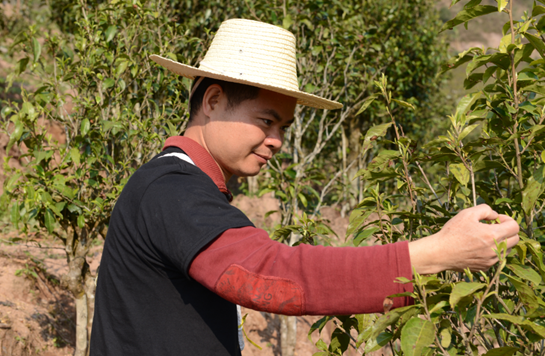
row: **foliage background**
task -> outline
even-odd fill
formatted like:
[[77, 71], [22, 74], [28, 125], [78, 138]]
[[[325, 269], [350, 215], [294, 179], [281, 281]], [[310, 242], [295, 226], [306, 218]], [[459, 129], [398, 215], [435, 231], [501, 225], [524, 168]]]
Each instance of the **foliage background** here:
[[[70, 271], [64, 281], [80, 304], [78, 311], [78, 353], [85, 354], [88, 327], [92, 324], [93, 277], [86, 268], [85, 256], [94, 238], [103, 235], [117, 195], [131, 172], [159, 150], [164, 137], [183, 131], [189, 81], [180, 80], [147, 61], [150, 54], [159, 53], [195, 66], [222, 19], [234, 17], [258, 19], [290, 29], [298, 38], [300, 85], [310, 92], [339, 100], [345, 105], [343, 111], [326, 113], [298, 107], [294, 128], [289, 132], [283, 152], [269, 170], [241, 187], [248, 195], [275, 191], [283, 221], [272, 237], [291, 243], [329, 243], [327, 223], [320, 220], [319, 210], [322, 205], [338, 204], [343, 213], [351, 213], [350, 244], [373, 243], [366, 238], [375, 235], [382, 243], [404, 238], [400, 226], [413, 239], [437, 231], [455, 210], [471, 205], [472, 189], [457, 175], [436, 160], [473, 158], [467, 150], [437, 153], [421, 147], [450, 128], [445, 116], [452, 111], [459, 93], [444, 85], [445, 76], [435, 77], [446, 59], [446, 38], [437, 35], [440, 27], [466, 4], [438, 13], [432, 0], [390, 1], [214, 1], [90, 1], [56, 0], [25, 2], [17, 16], [0, 15], [1, 57], [15, 64], [15, 70], [0, 82], [2, 99], [0, 109], [4, 128], [11, 138], [6, 151], [19, 145], [25, 169], [9, 171], [3, 198], [12, 222], [26, 231], [43, 229], [65, 244]], [[365, 334], [375, 319], [359, 316], [354, 319], [338, 319], [344, 324], [333, 332], [338, 344], [319, 344], [325, 353], [339, 354], [348, 348], [346, 330], [357, 329], [367, 351], [383, 343], [387, 332], [394, 341], [404, 324], [392, 324]], [[492, 177], [485, 172], [478, 173], [480, 201], [496, 203], [486, 184]], [[67, 141], [53, 142], [44, 127], [55, 124], [64, 130]], [[459, 135], [469, 123], [460, 119], [472, 105], [458, 109], [453, 134]], [[433, 279], [414, 282], [423, 286], [459, 280], [463, 276], [447, 275], [439, 282]], [[452, 84], [462, 88], [463, 66], [455, 67]], [[283, 355], [293, 354], [294, 340], [283, 339]], [[519, 203], [508, 194], [520, 194], [507, 179], [507, 198]], [[420, 176], [418, 162], [426, 169], [429, 184]], [[368, 221], [371, 211], [385, 217]], [[467, 33], [458, 26], [451, 36]], [[436, 193], [448, 204], [437, 205]], [[478, 129], [465, 140], [477, 139]], [[485, 27], [498, 21], [476, 23]], [[352, 179], [358, 173], [366, 180]], [[379, 79], [384, 72], [388, 81]], [[416, 299], [426, 301], [421, 293]], [[479, 150], [476, 143], [469, 148]]]

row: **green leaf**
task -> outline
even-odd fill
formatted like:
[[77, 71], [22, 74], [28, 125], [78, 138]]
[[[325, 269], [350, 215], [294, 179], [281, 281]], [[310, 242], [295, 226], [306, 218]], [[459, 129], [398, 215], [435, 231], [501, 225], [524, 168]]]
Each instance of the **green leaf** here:
[[13, 146], [20, 138], [23, 132], [23, 122], [19, 120], [15, 121], [15, 125], [14, 129], [10, 135], [10, 138], [8, 144], [6, 148], [6, 152], [8, 155], [10, 151]]
[[497, 0], [498, 10], [498, 12], [500, 12], [507, 6], [508, 2], [508, 0]]
[[445, 348], [448, 348], [450, 345], [452, 341], [452, 337], [451, 332], [449, 329], [445, 328], [443, 329], [442, 329], [440, 333], [441, 341], [441, 346]]
[[359, 246], [362, 242], [363, 241], [370, 237], [375, 233], [380, 230], [380, 229], [376, 227], [372, 227], [355, 234], [353, 242], [355, 246]]
[[485, 55], [481, 56], [477, 56], [473, 57], [473, 60], [467, 65], [466, 70], [466, 74], [467, 76], [471, 73], [476, 69], [489, 62], [491, 55]]
[[470, 1], [466, 4], [464, 5], [464, 9], [470, 8], [480, 4], [483, 1], [481, 0], [472, 0]]
[[104, 34], [105, 36], [105, 42], [107, 43], [111, 41], [114, 37], [117, 32], [117, 27], [114, 25], [110, 25], [106, 30]]
[[82, 136], [86, 136], [90, 129], [90, 121], [87, 119], [83, 119], [80, 125], [80, 131]]
[[499, 51], [502, 53], [506, 53], [508, 52], [507, 48], [512, 42], [512, 37], [510, 33], [506, 35], [502, 37], [502, 38], [499, 45]]
[[470, 133], [481, 124], [472, 124], [474, 125], [467, 126], [460, 134], [458, 138], [459, 141], [461, 141]]
[[537, 94], [541, 94], [541, 95], [545, 96], [545, 86], [542, 86], [537, 84], [534, 84], [526, 86], [521, 90], [524, 92], [533, 92]]
[[312, 51], [313, 52], [311, 52], [313, 56], [315, 56], [322, 52], [323, 48], [322, 46], [313, 46]]
[[354, 209], [351, 213], [349, 219], [349, 225], [345, 236], [349, 236], [353, 233], [360, 229], [360, 228], [372, 212], [368, 210], [364, 209]]
[[111, 78], [108, 78], [104, 80], [103, 85], [103, 89], [107, 89], [114, 86], [115, 84], [115, 80]]
[[528, 216], [533, 209], [539, 197], [545, 189], [545, 184], [538, 182], [532, 175], [528, 180], [523, 192], [522, 193], [522, 207]]
[[37, 39], [33, 37], [32, 40], [32, 45], [34, 60], [35, 64], [37, 62], [40, 56], [41, 52], [41, 46]]
[[526, 32], [525, 31], [524, 35], [528, 40], [531, 43], [541, 56], [543, 58], [545, 58], [545, 45], [542, 40], [538, 37]]
[[484, 356], [512, 356], [515, 352], [519, 351], [519, 349], [514, 347], [498, 347], [500, 348], [495, 348], [488, 351]]
[[15, 201], [11, 208], [10, 217], [12, 223], [17, 227], [20, 219], [20, 208], [18, 203], [19, 202]]
[[78, 148], [77, 147], [73, 147], [70, 151], [70, 156], [72, 160], [75, 165], [79, 165], [80, 163], [80, 153]]
[[282, 27], [287, 30], [293, 23], [294, 22], [292, 18], [288, 13], [284, 18], [282, 23]]
[[298, 193], [298, 195], [297, 195], [299, 199], [299, 200], [303, 205], [306, 209], [308, 203], [306, 198], [302, 193]]
[[18, 75], [22, 73], [26, 70], [27, 65], [29, 61], [29, 58], [27, 57], [20, 59], [18, 62], [16, 73]]
[[523, 328], [531, 331], [537, 334], [542, 338], [545, 338], [545, 327], [542, 326], [538, 324], [528, 320], [525, 320], [521, 325]]
[[369, 129], [366, 134], [362, 147], [362, 153], [359, 155], [363, 155], [366, 151], [372, 147], [372, 143], [371, 142], [375, 140], [379, 137], [380, 137], [384, 136], [389, 128], [392, 124], [393, 123], [385, 123], [387, 124], [376, 125]]
[[53, 232], [56, 221], [55, 217], [53, 213], [50, 209], [46, 209], [44, 216], [44, 222], [45, 226], [50, 234]]
[[430, 345], [434, 340], [434, 327], [431, 322], [418, 318], [412, 318], [404, 325], [401, 334], [401, 348], [405, 356], [421, 356], [424, 348]]
[[344, 353], [347, 349], [349, 345], [350, 341], [350, 336], [348, 335], [343, 331], [337, 328], [333, 332], [331, 336], [331, 342], [329, 347], [329, 351], [334, 352], [341, 354]]
[[84, 215], [79, 215], [77, 219], [77, 223], [78, 227], [83, 228], [85, 227], [85, 219]]
[[469, 55], [465, 55], [461, 57], [456, 57], [446, 62], [445, 64], [441, 65], [441, 70], [439, 74], [442, 74], [448, 71], [456, 68], [467, 62], [471, 61], [474, 57], [474, 56]]
[[[310, 329], [308, 333], [308, 338], [311, 342], [312, 341], [311, 334], [316, 330], [318, 330], [320, 334], [322, 330], [327, 324], [330, 319], [334, 318], [330, 316], [324, 316], [313, 324]], [[327, 348], [328, 347], [324, 348], [327, 349]]]
[[381, 332], [376, 338], [372, 338], [368, 340], [367, 341], [364, 349], [366, 353], [370, 353], [378, 350], [387, 345], [389, 341], [393, 338], [393, 334], [392, 334], [388, 332]]
[[448, 302], [444, 300], [442, 300], [434, 306], [429, 311], [430, 314], [432, 314], [436, 311], [440, 311], [443, 308], [448, 304]]
[[400, 316], [400, 309], [393, 310], [386, 313], [379, 317], [371, 327], [366, 329], [361, 336], [365, 341], [371, 338], [375, 338], [381, 333], [389, 326], [395, 324], [399, 320]]
[[466, 9], [459, 12], [454, 19], [446, 22], [442, 27], [440, 32], [444, 31], [448, 29], [451, 29], [458, 25], [466, 22], [474, 18], [482, 16], [497, 11], [497, 8], [495, 6], [483, 5], [479, 5]]
[[459, 102], [456, 109], [456, 114], [457, 122], [461, 122], [461, 116], [467, 112], [472, 106], [475, 102], [476, 100], [480, 98], [481, 94], [480, 92], [476, 93], [471, 93], [464, 96]]
[[22, 106], [21, 111], [20, 113], [25, 114], [26, 114], [28, 118], [32, 121], [37, 117], [37, 114], [35, 109], [31, 102], [25, 101]]
[[116, 66], [117, 64], [115, 71], [115, 76], [118, 77], [124, 73], [129, 64], [129, 61], [123, 58], [116, 60]]
[[498, 53], [500, 52], [493, 54], [490, 58], [490, 62], [494, 63], [494, 64], [503, 69], [506, 70], [508, 69], [511, 63], [510, 62], [510, 58], [509, 54], [505, 53]]
[[456, 284], [455, 284], [450, 295], [449, 302], [452, 309], [458, 304], [461, 299], [470, 295], [481, 289], [485, 288], [486, 284], [482, 283], [472, 282], [461, 282]]
[[523, 265], [514, 264], [510, 264], [506, 266], [518, 276], [523, 279], [529, 280], [530, 281], [536, 285], [539, 285], [542, 281], [542, 279], [540, 275], [534, 270], [531, 267]]
[[524, 319], [523, 317], [519, 316], [502, 313], [492, 313], [490, 314], [485, 314], [482, 316], [486, 318], [493, 319], [504, 320], [518, 325], [519, 324], [523, 323]]
[[539, 307], [539, 303], [534, 293], [533, 289], [519, 279], [513, 276], [509, 275], [505, 275], [513, 285], [518, 292], [519, 292], [520, 298], [527, 309], [529, 313]]
[[520, 61], [524, 59], [525, 60], [532, 61], [531, 55], [534, 51], [534, 47], [531, 43], [527, 43], [522, 46], [522, 49], [516, 49], [515, 52], [515, 66], [517, 66], [520, 62]]
[[12, 173], [10, 177], [4, 184], [4, 189], [5, 191], [10, 192], [13, 190], [14, 186], [19, 184], [19, 178], [23, 175], [19, 172], [14, 172], [16, 173]]
[[544, 7], [540, 5], [535, 5], [532, 10], [532, 17], [536, 17], [537, 16], [545, 13], [545, 7]]
[[415, 107], [411, 104], [407, 102], [401, 100], [393, 99], [391, 100], [393, 101], [400, 105], [404, 107], [410, 108], [411, 110], [415, 110]]
[[450, 171], [454, 176], [463, 186], [467, 186], [468, 183], [470, 178], [470, 173], [463, 163], [459, 163], [455, 164], [452, 164], [448, 167], [450, 167]]
[[356, 114], [356, 116], [357, 116], [364, 112], [369, 106], [377, 97], [376, 95], [371, 95], [371, 96], [365, 99], [361, 107]]

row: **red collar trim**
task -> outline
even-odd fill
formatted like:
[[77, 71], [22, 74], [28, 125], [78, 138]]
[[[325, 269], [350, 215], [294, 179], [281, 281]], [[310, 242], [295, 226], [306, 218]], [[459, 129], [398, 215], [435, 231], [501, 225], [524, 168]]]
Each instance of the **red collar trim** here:
[[179, 136], [168, 137], [162, 150], [164, 150], [169, 147], [177, 147], [181, 149], [191, 158], [198, 168], [199, 168], [212, 179], [220, 191], [225, 194], [230, 203], [232, 201], [233, 197], [231, 193], [227, 188], [225, 182], [224, 177], [217, 164], [207, 150], [202, 147], [199, 143], [187, 137]]

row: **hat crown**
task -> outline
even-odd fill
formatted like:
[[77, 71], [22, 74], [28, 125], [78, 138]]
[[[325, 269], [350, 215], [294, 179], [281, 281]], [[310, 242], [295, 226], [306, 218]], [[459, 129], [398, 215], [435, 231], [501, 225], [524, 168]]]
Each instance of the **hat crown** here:
[[276, 26], [256, 21], [241, 19], [231, 19], [223, 22], [217, 32], [204, 59], [200, 63], [199, 68], [248, 81], [281, 87], [297, 91], [298, 87], [296, 65], [295, 36], [290, 32]]

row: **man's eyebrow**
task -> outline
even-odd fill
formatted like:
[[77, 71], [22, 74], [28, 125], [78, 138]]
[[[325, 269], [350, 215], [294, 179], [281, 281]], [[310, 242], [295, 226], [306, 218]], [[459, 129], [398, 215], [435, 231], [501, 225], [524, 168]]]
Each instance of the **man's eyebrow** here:
[[[282, 122], [283, 120], [276, 110], [272, 109], [266, 109], [261, 111], [263, 112], [261, 113], [274, 117], [278, 122]], [[292, 119], [287, 122], [287, 124], [291, 125], [294, 121], [293, 117]]]

